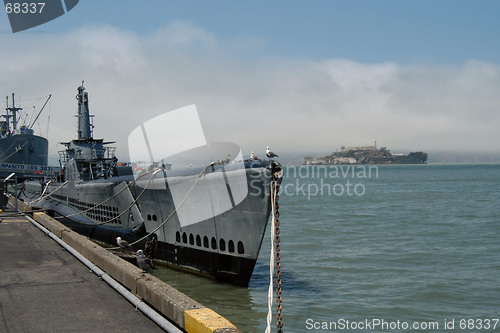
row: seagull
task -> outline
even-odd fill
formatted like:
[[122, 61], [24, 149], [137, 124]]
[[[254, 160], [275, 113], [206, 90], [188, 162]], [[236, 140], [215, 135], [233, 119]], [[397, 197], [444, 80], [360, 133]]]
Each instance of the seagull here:
[[267, 146], [266, 151], [266, 156], [271, 159], [271, 158], [278, 157], [280, 156], [271, 151], [270, 150], [269, 146]]
[[252, 151], [250, 157], [252, 160], [262, 160], [260, 158], [253, 154], [255, 153]]
[[123, 249], [132, 250], [132, 248], [129, 243], [125, 240], [122, 240], [121, 237], [117, 237], [116, 240], [118, 246]]
[[136, 252], [137, 256], [137, 263], [139, 267], [143, 270], [143, 272], [151, 273], [153, 268], [153, 264], [151, 259], [145, 257], [143, 251], [144, 250], [139, 250]]

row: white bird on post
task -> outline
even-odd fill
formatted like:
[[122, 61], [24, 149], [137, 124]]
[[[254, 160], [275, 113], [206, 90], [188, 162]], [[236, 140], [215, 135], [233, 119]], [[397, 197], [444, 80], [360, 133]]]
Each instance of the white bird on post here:
[[261, 160], [260, 158], [255, 155], [253, 151], [252, 150], [250, 157], [251, 159], [256, 161]]
[[270, 150], [269, 146], [267, 146], [266, 151], [266, 156], [271, 159], [277, 157], [278, 157], [280, 156], [271, 151]]

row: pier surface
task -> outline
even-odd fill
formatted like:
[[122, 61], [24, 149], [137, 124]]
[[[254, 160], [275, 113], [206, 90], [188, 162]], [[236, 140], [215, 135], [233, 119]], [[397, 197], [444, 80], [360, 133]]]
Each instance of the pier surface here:
[[0, 332], [164, 332], [161, 328], [144, 315], [67, 251], [36, 227], [27, 219], [11, 211], [0, 212]]

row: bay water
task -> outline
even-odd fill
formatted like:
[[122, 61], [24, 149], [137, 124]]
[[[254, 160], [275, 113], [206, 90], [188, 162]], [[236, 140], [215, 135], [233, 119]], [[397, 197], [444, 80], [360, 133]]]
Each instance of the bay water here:
[[[280, 215], [284, 332], [374, 331], [379, 332], [400, 331], [500, 331], [500, 164], [460, 165], [456, 164], [426, 165], [328, 166], [298, 166], [286, 167], [280, 195]], [[155, 271], [155, 275], [228, 319], [243, 332], [265, 332], [266, 325], [269, 272], [270, 239], [269, 225], [249, 288], [241, 288], [166, 268]], [[274, 319], [270, 331], [276, 332]], [[276, 311], [273, 304], [273, 319]]]

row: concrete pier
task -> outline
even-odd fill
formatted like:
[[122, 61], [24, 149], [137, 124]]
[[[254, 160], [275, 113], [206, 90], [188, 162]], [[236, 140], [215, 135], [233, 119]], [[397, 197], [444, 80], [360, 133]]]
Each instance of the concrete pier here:
[[13, 210], [0, 213], [0, 332], [160, 332], [164, 331], [135, 308], [74, 257], [22, 216], [17, 216]]
[[[16, 332], [14, 324], [20, 320], [19, 313], [31, 305], [32, 298], [28, 298], [17, 306], [18, 311], [9, 312], [4, 309], [11, 302], [15, 303], [15, 299], [3, 299], [5, 291], [1, 281], [5, 280], [2, 275], [18, 268], [22, 269], [21, 263], [32, 260], [30, 275], [46, 266], [41, 259], [30, 259], [32, 253], [34, 258], [38, 258], [37, 247], [26, 249], [26, 244], [38, 244], [38, 237], [43, 239], [58, 250], [50, 249], [50, 253], [64, 253], [65, 257], [54, 267], [48, 265], [38, 279], [31, 283], [38, 288], [46, 278], [45, 274], [54, 281], [53, 293], [62, 295], [53, 299], [54, 309], [58, 309], [56, 316], [64, 317], [71, 328], [58, 330], [53, 326], [46, 331], [80, 331], [68, 317], [96, 310], [103, 320], [110, 319], [105, 329], [96, 324], [90, 328], [81, 325], [83, 331], [111, 331], [130, 332], [149, 331], [148, 324], [140, 324], [129, 329], [123, 325], [136, 323], [136, 319], [124, 312], [120, 311], [112, 304], [101, 303], [100, 299], [91, 299], [78, 310], [66, 310], [65, 302], [73, 306], [89, 296], [87, 292], [75, 293], [71, 285], [72, 279], [68, 282], [57, 274], [71, 277], [78, 276], [66, 267], [68, 262], [77, 260], [38, 230], [25, 218], [17, 218], [20, 222], [9, 222], [7, 216], [0, 225], [0, 255], [4, 258], [3, 251], [9, 252], [9, 243], [17, 250], [11, 252], [10, 266], [3, 269], [4, 262], [0, 263], [0, 313], [4, 319], [0, 318], [0, 332], [4, 331], [2, 325], [6, 328], [6, 333], [13, 326], [12, 332]], [[131, 292], [146, 302], [184, 331], [192, 333], [205, 332], [223, 333], [241, 332], [226, 319], [151, 275], [145, 274], [137, 267], [111, 253], [84, 237], [72, 231], [57, 221], [42, 213], [34, 213], [35, 220], [56, 236], [108, 274]], [[119, 295], [81, 264], [79, 268], [94, 280], [88, 284], [91, 290], [96, 282], [104, 286], [134, 312], [151, 326], [154, 332], [161, 329], [145, 317]], [[3, 240], [2, 230], [12, 228], [6, 235], [14, 234], [17, 226], [24, 226], [17, 237], [9, 242]], [[42, 299], [39, 309], [34, 312], [41, 315], [50, 308]], [[19, 331], [26, 332], [41, 332], [34, 325], [34, 329], [22, 327]], [[32, 208], [18, 201], [19, 210], [28, 211]], [[82, 324], [89, 321], [98, 322], [98, 320], [83, 317]], [[26, 256], [25, 260], [17, 260], [18, 252]], [[37, 318], [33, 318], [33, 325], [37, 323]], [[27, 242], [22, 240], [26, 238], [33, 240]], [[11, 227], [3, 228], [3, 223]], [[119, 321], [113, 322], [111, 318], [115, 318]], [[65, 301], [57, 301], [63, 297]], [[54, 258], [48, 258], [50, 263]], [[60, 286], [56, 281], [62, 281]], [[15, 277], [10, 280], [17, 281]]]

